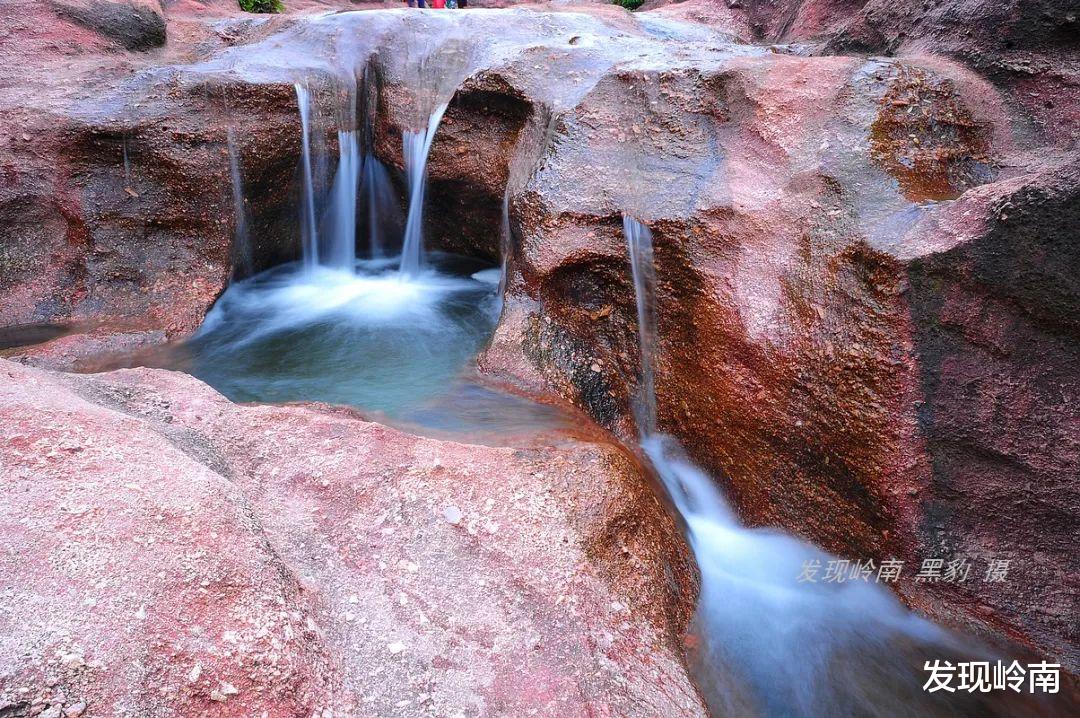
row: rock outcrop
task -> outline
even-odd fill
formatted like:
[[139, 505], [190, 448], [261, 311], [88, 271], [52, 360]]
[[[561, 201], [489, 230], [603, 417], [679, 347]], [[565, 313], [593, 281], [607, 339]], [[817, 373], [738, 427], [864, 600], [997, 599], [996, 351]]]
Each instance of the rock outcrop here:
[[59, 15], [98, 33], [129, 51], [139, 51], [163, 46], [166, 42], [166, 24], [160, 0], [50, 0]]
[[[1076, 667], [1074, 555], [1068, 543], [1077, 526], [1076, 441], [1071, 396], [1080, 385], [1071, 352], [1078, 335], [1065, 317], [1076, 298], [1074, 253], [1065, 239], [1076, 222], [1077, 159], [1011, 112], [1010, 96], [958, 65], [927, 56], [887, 60], [772, 55], [696, 62], [693, 68], [620, 65], [562, 116], [541, 164], [510, 205], [515, 274], [502, 324], [481, 365], [489, 371], [571, 396], [606, 426], [632, 437], [631, 402], [637, 378], [635, 309], [619, 214], [632, 213], [651, 227], [657, 250], [661, 355], [658, 380], [661, 425], [725, 483], [746, 521], [789, 528], [849, 558], [902, 558], [908, 567], [905, 596], [933, 615], [976, 631], [983, 625]], [[910, 582], [924, 558], [970, 559], [977, 574], [964, 584]], [[987, 583], [982, 573], [992, 559], [1012, 562], [1006, 585]]]
[[98, 716], [507, 715], [702, 716], [705, 712], [681, 660], [681, 637], [694, 602], [688, 550], [632, 458], [616, 446], [567, 439], [534, 446], [495, 448], [420, 438], [362, 420], [350, 411], [316, 407], [237, 406], [187, 375], [157, 370], [131, 370], [92, 376], [59, 375], [0, 360], [0, 712], [27, 716], [56, 705]]
[[1009, 95], [1015, 114], [1029, 124], [1028, 131], [1040, 133], [1055, 145], [1072, 144], [1078, 139], [1078, 81], [1080, 73], [1075, 50], [1080, 44], [1080, 14], [1071, 0], [947, 0], [931, 3], [899, 3], [886, 0], [771, 0], [767, 1], [691, 0], [679, 2], [651, 0], [643, 6], [663, 16], [695, 20], [732, 33], [747, 42], [794, 43], [815, 54], [868, 54], [898, 56], [932, 55], [951, 58], [977, 70]]
[[[55, 50], [57, 33], [42, 32], [18, 48], [49, 48], [51, 61], [75, 63], [58, 82], [39, 69], [12, 69], [0, 87], [2, 147], [3, 323], [24, 324], [62, 319], [135, 321], [126, 341], [154, 341], [191, 332], [234, 269], [226, 136], [233, 125], [255, 228], [257, 267], [295, 256], [295, 170], [300, 139], [292, 82], [306, 78], [320, 106], [319, 132], [332, 158], [335, 111], [367, 67], [378, 77], [373, 150], [401, 174], [401, 131], [418, 129], [439, 102], [451, 102], [431, 153], [430, 244], [493, 258], [506, 247], [511, 275], [502, 322], [480, 365], [492, 375], [571, 399], [616, 433], [633, 437], [631, 400], [637, 381], [636, 320], [620, 215], [631, 213], [653, 230], [659, 281], [660, 349], [658, 380], [660, 423], [727, 487], [742, 516], [751, 523], [781, 525], [850, 558], [904, 558], [910, 579], [923, 558], [970, 558], [976, 571], [965, 584], [904, 582], [905, 598], [941, 619], [1021, 642], [1077, 670], [1075, 533], [1077, 525], [1077, 257], [1069, 241], [1078, 220], [1074, 22], [1061, 3], [1016, 2], [1002, 12], [965, 0], [921, 11], [900, 3], [683, 3], [633, 15], [607, 6], [567, 12], [372, 13], [306, 22], [292, 18], [170, 22], [167, 48], [134, 56], [78, 25], [73, 60]], [[40, 350], [61, 365], [84, 352], [85, 342], [66, 336]], [[1005, 584], [987, 583], [980, 574], [990, 559], [1013, 561]], [[1008, 31], [990, 39], [994, 22]]]

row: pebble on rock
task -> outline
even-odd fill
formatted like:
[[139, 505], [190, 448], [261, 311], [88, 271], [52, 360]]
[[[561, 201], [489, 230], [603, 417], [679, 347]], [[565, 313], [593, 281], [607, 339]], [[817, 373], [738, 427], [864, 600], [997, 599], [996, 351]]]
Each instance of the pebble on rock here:
[[464, 516], [462, 512], [456, 505], [447, 505], [443, 511], [443, 515], [446, 521], [453, 525], [458, 525]]

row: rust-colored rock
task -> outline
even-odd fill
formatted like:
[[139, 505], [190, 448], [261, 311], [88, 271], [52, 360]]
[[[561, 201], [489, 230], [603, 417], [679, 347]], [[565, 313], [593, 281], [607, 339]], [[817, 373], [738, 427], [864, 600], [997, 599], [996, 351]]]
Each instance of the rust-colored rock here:
[[[400, 133], [425, 117], [412, 43], [446, 44], [463, 60], [439, 99], [452, 103], [431, 153], [431, 243], [493, 258], [501, 236], [502, 190], [510, 185], [510, 284], [502, 324], [481, 363], [491, 373], [571, 398], [616, 432], [633, 437], [630, 405], [638, 371], [635, 312], [620, 215], [630, 212], [652, 228], [659, 266], [659, 422], [724, 483], [745, 520], [786, 527], [850, 558], [903, 558], [910, 578], [923, 558], [1011, 559], [1007, 583], [904, 584], [907, 599], [937, 617], [1020, 641], [1076, 670], [1075, 602], [1077, 499], [1076, 251], [1070, 242], [1077, 224], [1075, 24], [1061, 2], [945, 2], [930, 7], [877, 2], [681, 4], [632, 15], [612, 7], [570, 12], [371, 13], [362, 20], [369, 33], [343, 33], [366, 46], [380, 75], [375, 150], [388, 165], [401, 168]], [[226, 127], [235, 122], [263, 266], [294, 255], [295, 168], [300, 140], [290, 72], [311, 70], [314, 94], [324, 101], [341, 95], [327, 68], [288, 65], [200, 74], [225, 49], [305, 40], [316, 59], [343, 34], [272, 34], [298, 28], [296, 18], [206, 24], [212, 4], [187, 2], [188, 17], [169, 16], [169, 45], [161, 52], [126, 53], [105, 37], [27, 6], [27, 17], [44, 19], [5, 55], [0, 81], [4, 324], [114, 318], [145, 323], [123, 330], [128, 337], [178, 336], [192, 330], [233, 271]], [[68, 336], [41, 350], [41, 361], [81, 356], [88, 344]], [[58, 78], [23, 60], [33, 53], [74, 65]], [[730, 44], [731, 37], [789, 43], [771, 47]], [[853, 50], [899, 54], [896, 59], [838, 55]], [[131, 182], [123, 179], [123, 144], [132, 160]]]
[[0, 424], [3, 476], [0, 482], [0, 707], [19, 715], [37, 705], [86, 703], [88, 716], [235, 716], [484, 714], [700, 716], [705, 712], [682, 662], [680, 637], [693, 607], [689, 554], [674, 525], [629, 457], [618, 447], [571, 440], [523, 448], [494, 448], [421, 438], [364, 421], [348, 411], [314, 407], [240, 407], [232, 404], [192, 377], [158, 370], [130, 370], [94, 376], [59, 375], [0, 360]]
[[[1066, 355], [1076, 336], [1065, 309], [1075, 299], [1073, 251], [1061, 245], [1075, 219], [1067, 198], [1076, 196], [1075, 159], [1051, 149], [1039, 158], [1019, 153], [1012, 118], [994, 88], [960, 67], [936, 59], [862, 62], [846, 58], [805, 58], [777, 55], [723, 59], [690, 70], [624, 71], [606, 76], [561, 120], [547, 157], [511, 203], [515, 261], [507, 312], [480, 366], [502, 376], [561, 392], [615, 431], [632, 438], [631, 404], [638, 374], [633, 293], [619, 213], [632, 213], [653, 229], [659, 283], [660, 351], [658, 386], [661, 428], [678, 436], [693, 456], [724, 482], [746, 521], [783, 526], [849, 558], [904, 558], [911, 579], [923, 558], [971, 558], [979, 575], [965, 585], [904, 584], [905, 597], [941, 620], [1015, 639], [1076, 667], [1074, 557], [1068, 543], [1076, 528], [1077, 485], [1065, 478], [1076, 460], [1067, 396], [1080, 380]], [[1012, 559], [1008, 586], [987, 583], [982, 575], [991, 559]], [[1036, 336], [1048, 347], [1042, 354], [1007, 348]], [[999, 337], [993, 349], [976, 349], [968, 343], [987, 330]], [[964, 358], [933, 358], [943, 341]], [[1053, 373], [1055, 390], [1038, 377], [1036, 365]], [[969, 394], [982, 384], [997, 400]], [[941, 327], [941, 311], [959, 326]], [[1043, 585], [1038, 602], [1027, 592]], [[970, 278], [977, 271], [997, 281]]]

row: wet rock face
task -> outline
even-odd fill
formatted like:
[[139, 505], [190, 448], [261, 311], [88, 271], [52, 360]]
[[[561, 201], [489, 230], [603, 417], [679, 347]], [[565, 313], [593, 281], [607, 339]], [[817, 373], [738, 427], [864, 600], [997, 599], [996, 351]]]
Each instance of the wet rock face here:
[[4, 513], [0, 535], [0, 707], [17, 710], [84, 703], [92, 715], [340, 715], [499, 714], [533, 711], [540, 715], [705, 716], [678, 651], [693, 599], [689, 556], [677, 530], [624, 451], [569, 439], [535, 447], [492, 448], [419, 438], [361, 420], [350, 412], [298, 407], [237, 407], [190, 376], [146, 369], [90, 376], [57, 375], [0, 361]]
[[[78, 100], [58, 112], [55, 107], [28, 126], [6, 128], [15, 133], [4, 157], [9, 180], [0, 191], [0, 225], [8, 238], [0, 255], [0, 275], [4, 284], [4, 324], [75, 320], [109, 321], [132, 329], [160, 329], [172, 337], [193, 331], [233, 273], [243, 274], [296, 256], [294, 175], [300, 144], [292, 86], [259, 87], [187, 77], [172, 86], [111, 94], [116, 106], [103, 113]], [[250, 267], [237, 260], [233, 234], [233, 202], [226, 134], [232, 125], [240, 174], [250, 198], [246, 205], [254, 245], [247, 252], [257, 260]], [[7, 117], [13, 119], [24, 110], [11, 110]]]
[[930, 54], [952, 58], [978, 70], [1011, 96], [1017, 115], [1027, 125], [1026, 131], [1037, 133], [1053, 144], [1065, 147], [1076, 141], [1080, 98], [1077, 93], [1077, 49], [1080, 45], [1080, 16], [1073, 0], [947, 0], [933, 3], [895, 2], [888, 0], [746, 0], [736, 3], [714, 3], [707, 0], [687, 0], [675, 3], [654, 0], [645, 6], [665, 16], [690, 18], [730, 32], [745, 40], [798, 43], [807, 52], [826, 54], [861, 54], [903, 56]]
[[1074, 429], [1078, 391], [1076, 306], [1080, 293], [1074, 268], [1079, 266], [1076, 247], [1065, 239], [1079, 221], [1080, 164], [1051, 167], [1029, 181], [995, 194], [988, 203], [985, 229], [977, 241], [908, 264], [909, 301], [922, 398], [918, 419], [931, 463], [930, 484], [918, 497], [924, 514], [917, 531], [922, 544], [941, 554], [989, 556], [1011, 561], [1010, 578], [989, 594], [962, 585], [952, 598], [966, 601], [1004, 631], [1038, 636], [1055, 653], [1076, 665], [1076, 635], [1067, 617], [1074, 613], [1076, 560], [1071, 538], [1076, 533], [1078, 496], [1075, 478], [1080, 458]]
[[[143, 324], [177, 334], [194, 330], [232, 272], [232, 200], [225, 133], [225, 109], [219, 105], [228, 88], [200, 88], [196, 101], [212, 114], [191, 115], [174, 109], [131, 125], [76, 121], [58, 129], [43, 129], [46, 150], [64, 164], [20, 163], [15, 187], [9, 188], [0, 219], [17, 242], [6, 244], [2, 274], [9, 289], [6, 322], [15, 323], [109, 315], [118, 320]], [[289, 136], [295, 121], [288, 87], [281, 92], [233, 93], [231, 101], [237, 112], [256, 111], [237, 127], [241, 172], [259, 179], [250, 183], [256, 220], [251, 232], [262, 246], [256, 248], [263, 267], [292, 256], [294, 241], [289, 223], [293, 209], [291, 186], [299, 140]], [[53, 247], [48, 255], [35, 247]]]
[[[638, 367], [634, 297], [619, 214], [631, 212], [652, 228], [657, 266], [660, 349], [657, 384], [661, 428], [678, 436], [695, 458], [723, 481], [744, 518], [754, 524], [781, 525], [850, 558], [904, 558], [912, 578], [923, 558], [1015, 559], [1009, 589], [977, 580], [962, 586], [905, 584], [906, 598], [937, 616], [979, 630], [981, 623], [1075, 665], [1068, 619], [1070, 551], [1056, 538], [1073, 532], [1077, 488], [1062, 477], [1074, 460], [1065, 405], [1054, 389], [1078, 382], [1067, 348], [1076, 342], [1074, 328], [1061, 322], [1074, 291], [1057, 267], [1076, 264], [1058, 239], [1071, 220], [1064, 199], [1077, 191], [1070, 160], [1048, 154], [1046, 164], [1018, 159], [1010, 119], [992, 88], [960, 68], [937, 61], [878, 62], [773, 56], [721, 59], [714, 66], [606, 75], [572, 110], [559, 116], [549, 150], [510, 206], [515, 270], [503, 320], [480, 366], [488, 371], [563, 392], [616, 432], [631, 438]], [[1023, 596], [1034, 585], [1053, 585], [1048, 611], [1035, 611]], [[1006, 326], [1044, 353], [1015, 352]], [[1024, 207], [1024, 219], [1003, 230], [994, 218], [1000, 207], [1007, 217]], [[987, 511], [990, 501], [1033, 506], [1021, 519], [1010, 509]], [[989, 330], [997, 345], [979, 350], [967, 343]], [[1051, 371], [1054, 380], [1037, 379], [1035, 365]]]

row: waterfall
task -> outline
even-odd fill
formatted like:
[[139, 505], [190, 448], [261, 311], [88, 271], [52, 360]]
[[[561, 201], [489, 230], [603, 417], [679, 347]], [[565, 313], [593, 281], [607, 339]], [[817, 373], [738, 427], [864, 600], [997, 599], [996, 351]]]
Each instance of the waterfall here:
[[948, 635], [932, 624], [906, 611], [885, 587], [862, 581], [826, 584], [798, 582], [805, 562], [818, 561], [823, 569], [834, 558], [811, 545], [772, 529], [748, 529], [740, 524], [711, 477], [693, 464], [676, 440], [657, 431], [654, 371], [657, 350], [654, 267], [651, 232], [637, 220], [624, 216], [624, 227], [635, 289], [641, 351], [641, 373], [636, 410], [641, 446], [686, 524], [689, 542], [701, 572], [701, 589], [695, 622], [702, 639], [702, 689], [714, 715], [879, 715], [878, 706], [868, 702], [887, 696], [863, 696], [857, 692], [867, 681], [911, 688], [918, 695], [921, 678], [897, 646], [913, 643], [948, 645]]
[[337, 269], [353, 271], [356, 259], [356, 240], [357, 204], [361, 167], [358, 132], [354, 131], [338, 131], [339, 149], [339, 163], [332, 189], [329, 219], [330, 229], [327, 239], [329, 243], [325, 253], [325, 263]]
[[656, 411], [654, 363], [656, 354], [656, 315], [654, 303], [655, 291], [655, 273], [651, 232], [645, 225], [628, 215], [623, 216], [623, 228], [630, 256], [637, 311], [641, 367], [641, 377], [635, 405], [635, 420], [641, 436], [650, 436], [656, 432]]
[[511, 186], [509, 180], [504, 190], [501, 211], [500, 244], [500, 271], [498, 293], [500, 307], [508, 287], [509, 279], [510, 259], [513, 245], [512, 241], [510, 219], [510, 200]]
[[373, 258], [381, 258], [389, 255], [393, 249], [390, 245], [390, 229], [400, 233], [401, 223], [400, 212], [388, 169], [372, 154], [368, 154], [363, 161], [363, 187], [370, 253]]
[[303, 256], [305, 265], [310, 268], [319, 263], [318, 235], [316, 213], [310, 137], [311, 112], [310, 93], [302, 84], [296, 82], [295, 87], [301, 120], [302, 138], [303, 186], [304, 197], [302, 230]]
[[229, 159], [232, 194], [234, 213], [234, 236], [233, 240], [235, 261], [233, 266], [238, 266], [246, 276], [253, 272], [253, 260], [248, 229], [247, 215], [244, 199], [242, 179], [240, 172], [238, 155], [233, 127], [229, 126], [227, 132], [227, 144]]
[[403, 242], [401, 265], [401, 275], [406, 276], [415, 276], [423, 265], [423, 233], [422, 229], [423, 209], [426, 180], [426, 166], [429, 153], [439, 124], [447, 108], [447, 104], [442, 104], [432, 114], [425, 129], [418, 131], [403, 131], [403, 148], [409, 192], [409, 203]]

